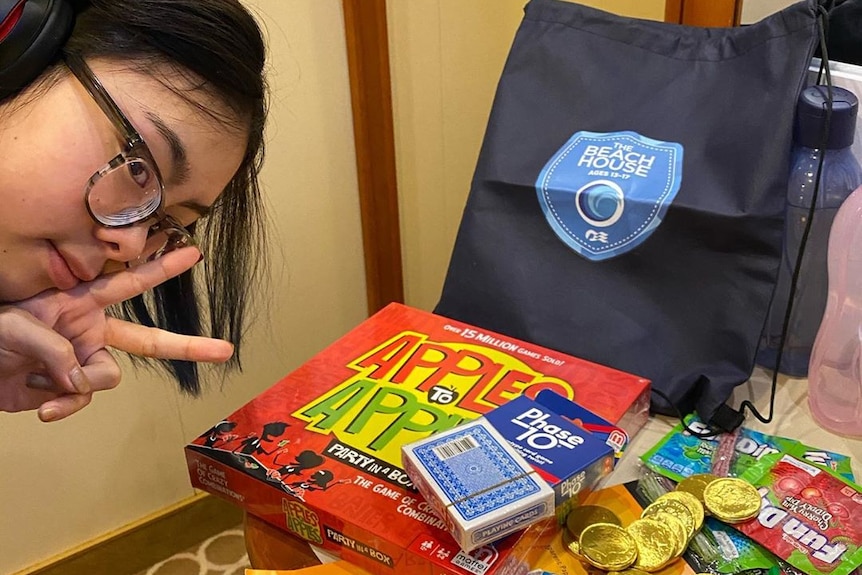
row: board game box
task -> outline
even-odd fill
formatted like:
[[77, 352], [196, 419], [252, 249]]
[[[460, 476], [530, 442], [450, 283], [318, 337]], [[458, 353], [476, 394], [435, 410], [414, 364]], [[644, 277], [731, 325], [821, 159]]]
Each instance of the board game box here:
[[401, 446], [475, 418], [522, 394], [532, 398], [547, 388], [574, 401], [634, 436], [648, 419], [649, 380], [416, 309], [394, 303], [385, 307], [185, 447], [192, 485], [231, 502], [270, 523], [375, 574], [458, 575], [506, 575], [524, 571], [519, 549], [525, 545], [522, 531], [468, 553], [463, 552], [415, 488], [401, 465]]

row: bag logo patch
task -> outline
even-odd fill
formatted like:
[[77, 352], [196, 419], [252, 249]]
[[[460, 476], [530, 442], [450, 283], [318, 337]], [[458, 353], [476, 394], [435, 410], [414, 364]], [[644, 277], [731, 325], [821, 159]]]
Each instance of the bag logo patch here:
[[628, 252], [646, 240], [660, 225], [681, 184], [683, 151], [682, 144], [654, 140], [630, 131], [603, 134], [583, 131], [574, 134], [565, 145], [552, 156], [540, 173], [535, 185], [540, 204], [547, 220], [558, 237], [579, 254], [592, 261], [605, 260]]

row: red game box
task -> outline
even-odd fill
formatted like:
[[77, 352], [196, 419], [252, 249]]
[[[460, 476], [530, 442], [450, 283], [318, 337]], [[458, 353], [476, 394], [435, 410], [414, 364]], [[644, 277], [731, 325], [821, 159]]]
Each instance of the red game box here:
[[461, 550], [412, 485], [401, 465], [401, 446], [476, 417], [521, 394], [533, 397], [542, 389], [552, 389], [621, 427], [632, 437], [648, 419], [649, 380], [399, 304], [390, 304], [188, 445], [186, 451], [192, 485], [233, 502], [270, 523], [361, 566], [375, 574], [450, 575], [499, 575], [516, 571], [519, 534], [467, 554]]

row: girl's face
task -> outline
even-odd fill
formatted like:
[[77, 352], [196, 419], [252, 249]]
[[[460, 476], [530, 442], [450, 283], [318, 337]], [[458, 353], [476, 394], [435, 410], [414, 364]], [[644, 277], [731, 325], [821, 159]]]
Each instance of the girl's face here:
[[[0, 303], [24, 299], [50, 288], [68, 289], [141, 256], [151, 221], [124, 228], [106, 228], [96, 223], [88, 213], [84, 197], [87, 180], [122, 150], [123, 138], [74, 75], [68, 74], [46, 91], [22, 105], [0, 106]], [[245, 135], [230, 131], [152, 77], [104, 62], [90, 61], [90, 66], [114, 101], [144, 139], [163, 177], [165, 211], [187, 226], [205, 213], [239, 168], [246, 147]], [[190, 94], [208, 108], [221, 109], [200, 90]], [[184, 88], [185, 79], [176, 81]]]

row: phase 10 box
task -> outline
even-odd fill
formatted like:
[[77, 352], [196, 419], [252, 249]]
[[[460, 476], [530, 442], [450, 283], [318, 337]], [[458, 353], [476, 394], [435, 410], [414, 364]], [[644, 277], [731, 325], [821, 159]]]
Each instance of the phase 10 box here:
[[[551, 487], [555, 494], [555, 508], [558, 519], [564, 517], [567, 512], [597, 486], [599, 482], [613, 470], [615, 461], [614, 449], [599, 437], [585, 430], [541, 403], [526, 396], [519, 396], [485, 414], [485, 418], [536, 471]], [[561, 400], [570, 401], [558, 395]]]

